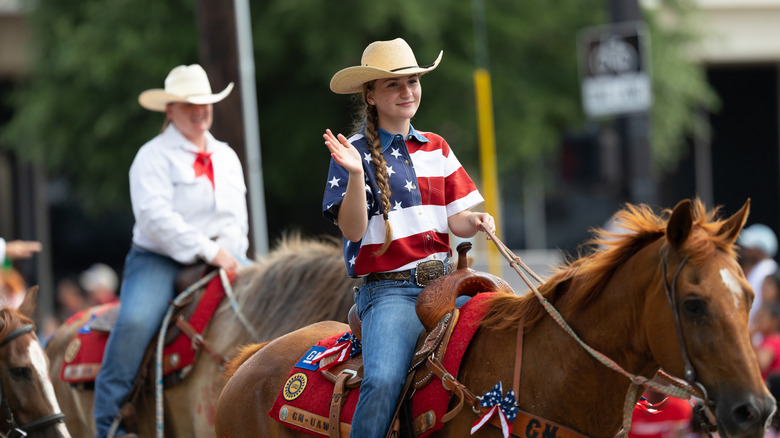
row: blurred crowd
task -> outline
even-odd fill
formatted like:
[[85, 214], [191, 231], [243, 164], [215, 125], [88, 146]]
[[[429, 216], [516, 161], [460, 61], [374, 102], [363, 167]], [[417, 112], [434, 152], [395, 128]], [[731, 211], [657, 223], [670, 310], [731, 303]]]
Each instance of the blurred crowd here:
[[[769, 226], [762, 224], [754, 224], [742, 230], [738, 242], [741, 252], [740, 262], [747, 279], [754, 291], [755, 297], [750, 314], [749, 327], [759, 366], [769, 389], [775, 399], [780, 400], [780, 273], [776, 259], [778, 248], [778, 242], [776, 234]], [[780, 436], [780, 424], [775, 418], [766, 436]]]
[[53, 334], [57, 327], [81, 310], [97, 305], [106, 304], [118, 300], [119, 278], [114, 269], [104, 263], [95, 263], [78, 275], [77, 279], [65, 277], [58, 281], [56, 293], [56, 314], [46, 318], [44, 325], [39, 332], [42, 339], [47, 339]]
[[[59, 280], [56, 291], [56, 313], [45, 317], [38, 331], [39, 338], [45, 340], [49, 338], [59, 326], [79, 311], [92, 306], [109, 303], [118, 300], [119, 277], [114, 269], [104, 263], [95, 263], [79, 274], [76, 278], [66, 277]], [[18, 240], [7, 242], [0, 237], [0, 306], [17, 308], [21, 303], [28, 288], [25, 279], [13, 265], [13, 259], [28, 259], [43, 249], [39, 242]]]

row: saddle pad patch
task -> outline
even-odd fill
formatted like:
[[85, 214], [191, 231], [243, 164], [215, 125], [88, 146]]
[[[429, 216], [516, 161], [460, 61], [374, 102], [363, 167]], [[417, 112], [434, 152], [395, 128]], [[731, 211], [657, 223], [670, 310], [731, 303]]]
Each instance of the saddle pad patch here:
[[98, 315], [109, 310], [120, 303], [116, 302], [96, 308], [85, 324], [79, 328], [77, 334], [71, 341], [66, 350], [64, 361], [60, 374], [60, 380], [72, 383], [93, 382], [102, 361], [103, 353], [108, 337], [108, 333], [89, 329], [89, 324]]
[[306, 387], [308, 379], [305, 373], [301, 372], [294, 374], [287, 379], [283, 388], [283, 398], [287, 401], [291, 401], [296, 399], [302, 394]]
[[[271, 417], [285, 426], [304, 433], [320, 436], [328, 436], [328, 421], [318, 423], [318, 427], [292, 422], [289, 416], [291, 410], [298, 413], [298, 417], [309, 419], [328, 418], [330, 405], [333, 394], [334, 384], [324, 377], [316, 364], [314, 369], [309, 369], [311, 360], [317, 353], [335, 345], [337, 341], [344, 333], [338, 333], [319, 342], [311, 349], [307, 351], [291, 370], [271, 409], [268, 413]], [[359, 394], [359, 388], [347, 390], [340, 419], [343, 424], [350, 424], [357, 402]]]
[[319, 364], [312, 364], [312, 361], [316, 355], [327, 350], [325, 347], [314, 345], [295, 365], [295, 367], [310, 370], [319, 370]]

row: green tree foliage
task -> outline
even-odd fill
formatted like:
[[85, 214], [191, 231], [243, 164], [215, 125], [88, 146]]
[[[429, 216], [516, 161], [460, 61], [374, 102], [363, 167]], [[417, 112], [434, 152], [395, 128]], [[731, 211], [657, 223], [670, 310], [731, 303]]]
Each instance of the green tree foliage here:
[[[328, 87], [330, 77], [339, 69], [358, 64], [363, 49], [370, 41], [402, 37], [409, 42], [421, 64], [432, 62], [442, 49], [445, 57], [437, 70], [423, 77], [423, 103], [413, 123], [417, 128], [442, 133], [476, 181], [479, 177], [477, 134], [473, 86], [475, 51], [471, 1], [435, 0], [358, 1], [270, 0], [251, 3], [264, 179], [270, 228], [297, 226], [310, 231], [328, 228], [318, 213], [329, 157], [321, 136], [326, 127], [349, 134], [352, 123], [352, 103], [348, 97], [333, 94]], [[127, 205], [127, 171], [137, 148], [159, 131], [163, 116], [143, 110], [136, 102], [139, 91], [162, 86], [162, 79], [174, 65], [197, 62], [194, 2], [185, 0], [40, 0], [30, 16], [40, 51], [34, 72], [13, 96], [14, 118], [2, 132], [0, 147], [14, 148], [23, 157], [45, 163], [50, 171], [69, 174], [82, 197], [98, 206]], [[492, 80], [497, 150], [502, 176], [533, 172], [556, 155], [561, 132], [583, 125], [576, 54], [576, 33], [583, 27], [607, 22], [605, 0], [498, 0], [485, 2], [489, 64]], [[677, 160], [684, 135], [694, 127], [691, 109], [713, 101], [699, 68], [686, 62], [682, 49], [694, 37], [685, 31], [656, 25], [651, 16], [655, 97], [654, 138], [660, 142], [657, 153], [665, 167]], [[688, 13], [675, 0], [673, 12]]]
[[110, 2], [95, 0], [39, 0], [28, 16], [35, 36], [37, 59], [32, 75], [21, 83], [11, 102], [15, 112], [10, 124], [1, 131], [3, 147], [14, 148], [21, 158], [43, 163], [52, 174], [63, 174], [69, 177], [85, 205], [95, 211], [110, 207], [129, 207], [127, 172], [136, 150], [160, 129], [165, 116], [144, 111], [137, 103], [138, 93], [147, 88], [162, 87], [162, 80], [173, 65], [195, 58], [197, 52], [192, 3], [185, 0], [114, 0]]
[[686, 51], [690, 50], [691, 44], [697, 42], [699, 29], [695, 19], [696, 14], [691, 2], [687, 0], [668, 0], [663, 3], [663, 8], [646, 13], [646, 19], [651, 29], [654, 106], [651, 114], [653, 126], [651, 139], [656, 170], [663, 172], [674, 171], [680, 158], [687, 150], [685, 143], [685, 137], [707, 136], [709, 132], [709, 124], [697, 115], [698, 111], [715, 111], [720, 107], [718, 98], [707, 82], [703, 68], [688, 61]]

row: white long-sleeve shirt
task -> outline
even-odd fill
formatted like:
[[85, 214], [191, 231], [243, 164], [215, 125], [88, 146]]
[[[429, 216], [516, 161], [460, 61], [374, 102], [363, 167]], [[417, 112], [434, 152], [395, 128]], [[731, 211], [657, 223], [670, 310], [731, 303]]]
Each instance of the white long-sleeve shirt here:
[[235, 152], [225, 143], [217, 140], [207, 131], [206, 153], [211, 153], [214, 175], [214, 189], [206, 176], [196, 177], [193, 166], [198, 148], [184, 137], [171, 123], [163, 133], [159, 134], [140, 148], [130, 168], [130, 193], [135, 222], [133, 230], [133, 243], [144, 249], [166, 255], [181, 263], [191, 263], [197, 260], [212, 261], [221, 247], [235, 255], [245, 255], [248, 248], [248, 219], [246, 203], [246, 191], [241, 164]]

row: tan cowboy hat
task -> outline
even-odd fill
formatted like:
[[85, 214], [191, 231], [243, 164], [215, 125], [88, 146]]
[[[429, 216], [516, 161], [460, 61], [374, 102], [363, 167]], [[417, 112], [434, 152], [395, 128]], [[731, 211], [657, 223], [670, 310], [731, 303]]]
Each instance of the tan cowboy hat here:
[[361, 60], [361, 65], [345, 68], [336, 73], [331, 80], [330, 87], [333, 92], [341, 94], [361, 93], [363, 84], [377, 79], [406, 76], [416, 74], [424, 74], [436, 68], [441, 60], [444, 51], [441, 51], [433, 64], [424, 66], [418, 64], [411, 48], [406, 41], [400, 38], [389, 41], [377, 41], [368, 45], [364, 51]]
[[188, 66], [182, 65], [175, 67], [168, 75], [165, 80], [165, 89], [148, 89], [139, 95], [138, 100], [141, 106], [152, 111], [164, 112], [168, 103], [177, 102], [186, 102], [196, 104], [209, 104], [221, 101], [230, 93], [233, 87], [232, 81], [221, 93], [212, 94], [212, 90], [205, 70], [199, 64], [193, 64]]

